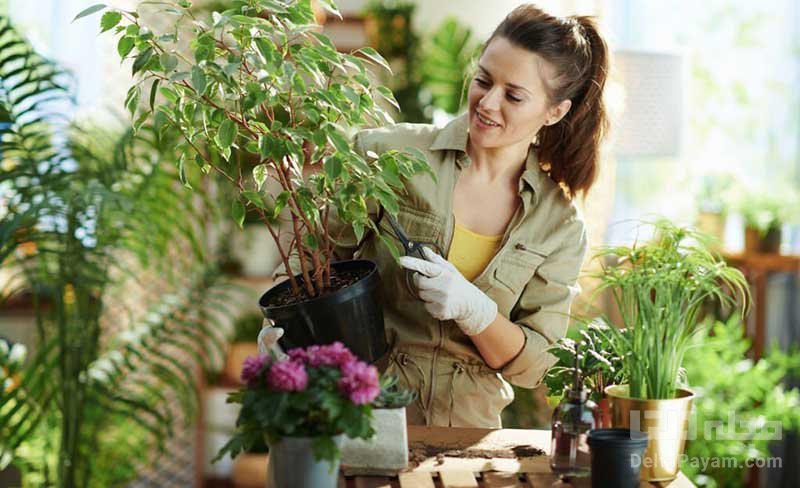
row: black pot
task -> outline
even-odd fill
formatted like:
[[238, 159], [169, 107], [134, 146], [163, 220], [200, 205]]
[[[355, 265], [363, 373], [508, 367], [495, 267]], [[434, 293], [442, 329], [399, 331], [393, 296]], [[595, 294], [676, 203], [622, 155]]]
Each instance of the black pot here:
[[339, 340], [361, 359], [371, 363], [381, 358], [387, 350], [380, 289], [380, 279], [377, 266], [374, 262], [366, 260], [352, 260], [333, 263], [332, 268], [337, 271], [358, 270], [368, 270], [367, 274], [358, 281], [335, 292], [294, 304], [279, 306], [269, 305], [273, 298], [291, 286], [288, 279], [264, 293], [259, 300], [259, 305], [265, 317], [272, 320], [276, 326], [283, 328], [285, 332], [279, 343], [284, 350], [299, 347], [328, 344]]
[[594, 429], [589, 432], [587, 441], [590, 447], [591, 459], [591, 488], [638, 488], [640, 484], [640, 474], [644, 451], [647, 446], [648, 438], [646, 433], [627, 429], [614, 428], [610, 429]]

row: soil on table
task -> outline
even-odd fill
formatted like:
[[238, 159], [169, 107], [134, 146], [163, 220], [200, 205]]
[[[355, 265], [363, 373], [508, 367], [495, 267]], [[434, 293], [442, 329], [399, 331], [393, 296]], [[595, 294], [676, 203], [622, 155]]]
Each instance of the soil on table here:
[[316, 296], [312, 296], [308, 294], [304, 286], [304, 281], [301, 276], [298, 280], [298, 284], [302, 290], [300, 296], [294, 296], [290, 285], [279, 294], [272, 298], [268, 304], [270, 306], [277, 307], [301, 303], [309, 300], [326, 296], [348, 287], [368, 275], [371, 269], [338, 270], [334, 268], [331, 271], [331, 286], [324, 291], [321, 295]]
[[421, 443], [413, 443], [409, 445], [409, 463], [411, 468], [419, 465], [428, 458], [436, 458], [438, 464], [444, 464], [444, 457], [473, 459], [478, 458], [484, 458], [488, 459], [497, 458], [514, 459], [518, 458], [542, 456], [547, 453], [543, 450], [531, 445], [521, 445], [499, 446], [495, 448], [488, 449], [484, 448], [462, 448], [455, 446], [434, 446]]

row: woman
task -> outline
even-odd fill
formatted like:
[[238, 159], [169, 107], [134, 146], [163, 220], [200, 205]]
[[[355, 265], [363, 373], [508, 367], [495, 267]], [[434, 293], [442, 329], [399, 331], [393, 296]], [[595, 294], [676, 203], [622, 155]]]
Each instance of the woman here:
[[[419, 392], [417, 401], [406, 410], [411, 424], [500, 428], [500, 412], [514, 399], [511, 384], [535, 388], [555, 359], [545, 350], [566, 333], [570, 303], [580, 290], [575, 282], [587, 249], [586, 228], [571, 198], [589, 189], [597, 174], [598, 147], [607, 123], [602, 98], [607, 68], [607, 48], [590, 17], [556, 18], [529, 4], [511, 11], [486, 43], [468, 93], [468, 111], [441, 129], [422, 124], [404, 124], [360, 132], [354, 141], [361, 154], [413, 146], [424, 152], [438, 179], [420, 176], [409, 179], [397, 219], [411, 239], [429, 244], [425, 259], [402, 257], [399, 265], [379, 239], [371, 237], [357, 245], [352, 238], [336, 252], [339, 258], [363, 257], [377, 262], [382, 276], [385, 320], [391, 350], [385, 372], [399, 376], [404, 385]], [[414, 272], [415, 294], [405, 286], [406, 272]], [[385, 218], [378, 224], [387, 236], [393, 234]]]

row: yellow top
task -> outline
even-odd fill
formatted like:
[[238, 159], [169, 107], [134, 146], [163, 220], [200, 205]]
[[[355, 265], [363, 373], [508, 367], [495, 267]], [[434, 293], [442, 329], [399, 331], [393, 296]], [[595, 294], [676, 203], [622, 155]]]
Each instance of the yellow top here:
[[447, 258], [462, 274], [467, 280], [472, 281], [479, 276], [491, 260], [499, 248], [503, 235], [487, 236], [473, 232], [455, 222], [454, 233]]

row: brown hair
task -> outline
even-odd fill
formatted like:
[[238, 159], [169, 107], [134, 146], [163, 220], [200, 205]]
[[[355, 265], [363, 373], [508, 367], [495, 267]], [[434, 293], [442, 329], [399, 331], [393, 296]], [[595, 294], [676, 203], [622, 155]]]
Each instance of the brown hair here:
[[540, 162], [549, 167], [550, 177], [566, 188], [571, 196], [588, 191], [594, 182], [598, 172], [599, 146], [608, 128], [608, 120], [602, 96], [608, 72], [608, 50], [593, 18], [588, 16], [555, 17], [528, 3], [516, 8], [500, 23], [483, 48], [496, 37], [503, 37], [513, 44], [538, 54], [554, 66], [558, 73], [554, 86], [548, 86], [548, 92], [551, 103], [555, 104], [568, 99], [572, 101], [571, 109], [557, 124], [541, 127], [535, 145]]

